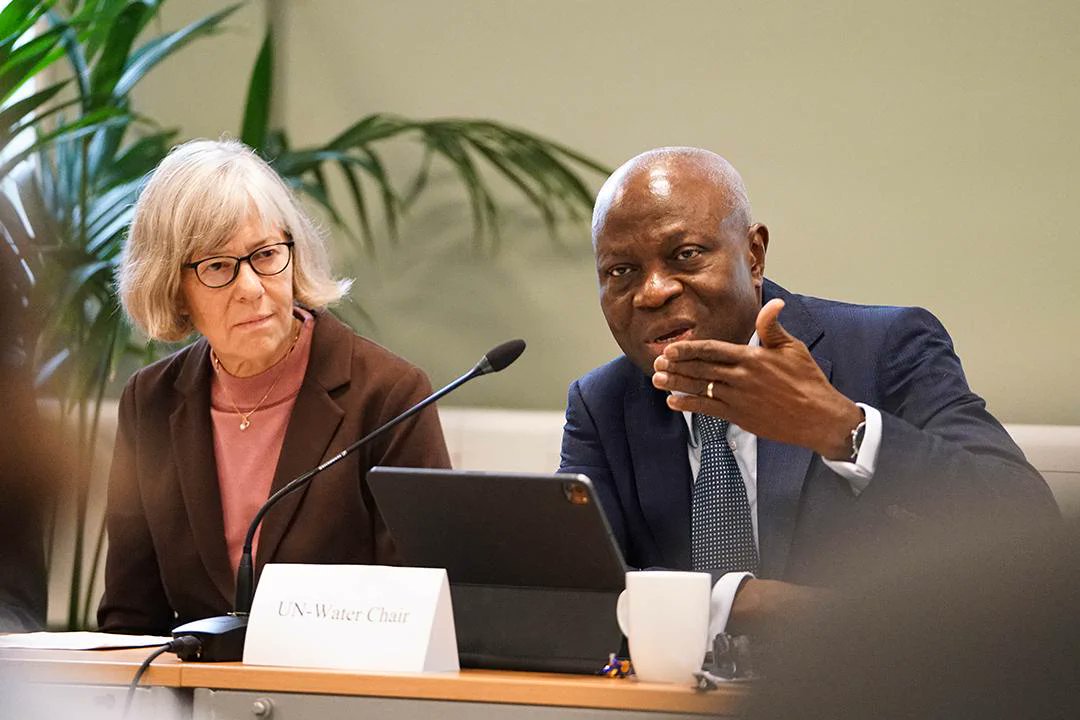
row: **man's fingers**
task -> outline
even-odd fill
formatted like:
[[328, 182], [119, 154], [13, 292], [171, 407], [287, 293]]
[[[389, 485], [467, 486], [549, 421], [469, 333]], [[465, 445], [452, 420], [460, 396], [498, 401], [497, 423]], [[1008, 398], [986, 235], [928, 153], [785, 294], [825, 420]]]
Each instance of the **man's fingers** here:
[[762, 346], [770, 348], [780, 346], [795, 340], [780, 324], [778, 317], [784, 306], [784, 301], [778, 298], [769, 301], [760, 311], [756, 320], [756, 330]]
[[666, 401], [669, 408], [676, 411], [685, 412], [701, 413], [730, 419], [731, 408], [719, 394], [720, 385], [716, 384], [714, 394], [714, 399], [710, 399], [696, 395], [687, 395], [673, 394], [668, 396]]
[[745, 375], [746, 371], [743, 367], [696, 361], [669, 363], [666, 370], [657, 371], [653, 376], [655, 386], [661, 389], [675, 389], [686, 391], [682, 388], [667, 388], [668, 378], [688, 379], [701, 386], [710, 381], [728, 384], [737, 384]]
[[663, 372], [653, 374], [652, 381], [655, 388], [670, 392], [676, 392], [700, 395], [707, 395], [710, 382], [713, 389], [713, 395], [717, 395], [724, 384], [723, 381], [694, 378]]
[[[748, 350], [748, 345], [735, 344], [717, 340], [692, 340], [676, 342], [666, 346], [662, 354], [657, 359], [657, 363], [663, 358], [665, 362], [681, 362], [691, 360], [697, 360], [733, 364], [744, 358]], [[667, 367], [658, 367], [654, 366], [656, 370], [663, 370]]]

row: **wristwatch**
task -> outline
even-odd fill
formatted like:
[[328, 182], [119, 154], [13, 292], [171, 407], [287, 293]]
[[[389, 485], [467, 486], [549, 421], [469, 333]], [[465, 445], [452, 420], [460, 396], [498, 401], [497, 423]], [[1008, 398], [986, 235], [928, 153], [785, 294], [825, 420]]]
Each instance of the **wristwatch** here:
[[857, 426], [851, 431], [851, 436], [852, 450], [850, 458], [850, 462], [856, 462], [865, 433], [866, 425], [864, 412], [864, 420], [859, 422]]

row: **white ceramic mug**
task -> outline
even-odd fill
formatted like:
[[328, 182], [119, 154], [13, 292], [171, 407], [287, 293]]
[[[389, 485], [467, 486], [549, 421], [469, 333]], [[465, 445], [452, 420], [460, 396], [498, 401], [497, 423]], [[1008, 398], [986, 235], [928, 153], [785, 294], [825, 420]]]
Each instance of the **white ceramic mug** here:
[[707, 646], [712, 581], [709, 573], [670, 571], [635, 571], [626, 573], [626, 588], [619, 597], [617, 605], [617, 620], [622, 631], [629, 639], [630, 655], [636, 675], [644, 681], [694, 683], [693, 673], [701, 669]]

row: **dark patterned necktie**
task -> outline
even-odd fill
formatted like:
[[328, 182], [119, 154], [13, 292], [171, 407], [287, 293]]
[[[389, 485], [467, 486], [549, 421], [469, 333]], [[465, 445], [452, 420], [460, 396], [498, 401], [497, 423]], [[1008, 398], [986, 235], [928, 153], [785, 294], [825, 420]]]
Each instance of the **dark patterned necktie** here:
[[693, 418], [694, 426], [701, 443], [700, 469], [692, 492], [691, 545], [692, 569], [703, 571], [720, 570], [725, 572], [742, 571], [757, 572], [758, 559], [745, 483], [726, 437], [729, 424], [727, 420], [694, 413]]

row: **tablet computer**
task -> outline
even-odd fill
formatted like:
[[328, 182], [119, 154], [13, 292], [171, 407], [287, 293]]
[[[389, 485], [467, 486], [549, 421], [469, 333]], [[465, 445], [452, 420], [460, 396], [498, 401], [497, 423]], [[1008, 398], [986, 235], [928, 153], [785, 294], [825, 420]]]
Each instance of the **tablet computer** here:
[[626, 568], [592, 484], [586, 476], [578, 474], [531, 474], [377, 467], [369, 471], [368, 484], [404, 562], [410, 566], [446, 568], [451, 583], [612, 591], [623, 590]]
[[626, 653], [615, 615], [616, 601], [625, 584], [625, 565], [590, 480], [582, 475], [548, 475], [375, 467], [369, 472], [368, 483], [404, 564], [411, 566], [444, 568], [448, 571], [460, 663], [464, 667], [583, 673], [594, 674], [606, 664], [610, 653]]

